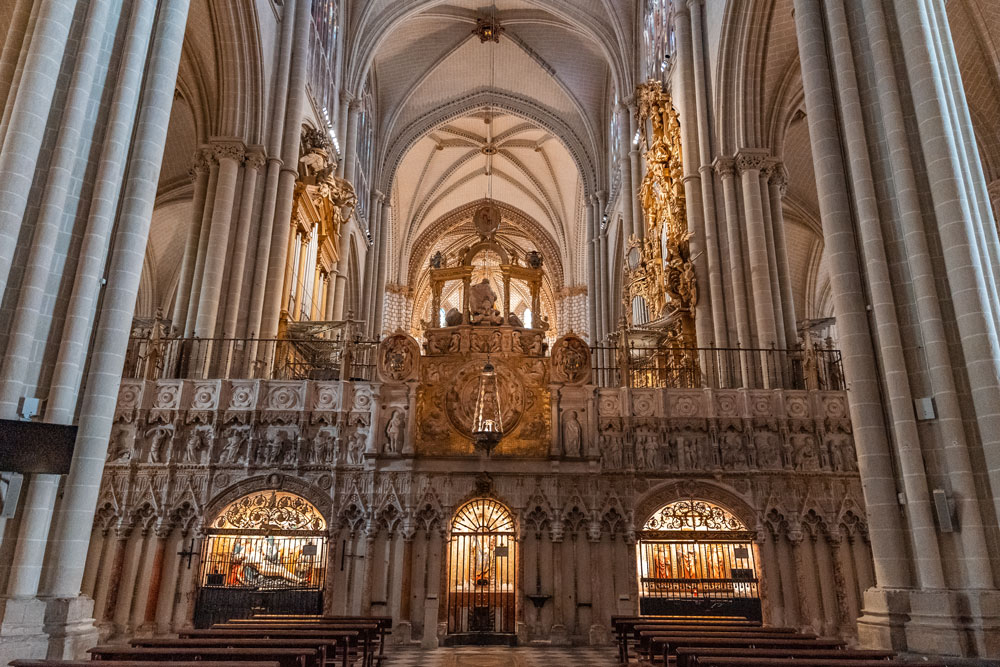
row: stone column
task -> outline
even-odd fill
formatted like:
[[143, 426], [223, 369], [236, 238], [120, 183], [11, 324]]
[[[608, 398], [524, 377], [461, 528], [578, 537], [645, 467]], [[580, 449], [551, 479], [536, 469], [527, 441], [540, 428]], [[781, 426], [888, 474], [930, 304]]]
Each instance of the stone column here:
[[769, 254], [767, 250], [766, 235], [760, 187], [760, 174], [767, 157], [764, 151], [741, 150], [735, 161], [741, 175], [749, 255], [748, 261], [753, 297], [758, 347], [765, 349], [773, 347], [776, 343], [776, 332], [769, 269]]
[[333, 274], [328, 273], [325, 275], [324, 318], [327, 321], [332, 321], [334, 318], [334, 293], [333, 295], [334, 286], [333, 282], [334, 278]]
[[[20, 283], [20, 290], [12, 318], [7, 324], [8, 335], [0, 372], [0, 418], [17, 419], [17, 408], [37, 337], [37, 327], [44, 306], [46, 287], [51, 275], [51, 266], [63, 225], [64, 206], [74, 178], [82, 134], [86, 125], [86, 116], [104, 33], [107, 27], [110, 2], [100, 0], [91, 4], [77, 51], [75, 65], [64, 105], [57, 137], [31, 240], [31, 245]], [[4, 159], [0, 156], [0, 170], [4, 165]], [[15, 180], [8, 180], [8, 185], [15, 185]], [[0, 189], [0, 202], [5, 193]], [[26, 172], [30, 179], [33, 169]]]
[[[831, 52], [844, 123], [844, 137], [857, 214], [858, 232], [861, 240], [872, 312], [877, 329], [883, 369], [895, 380], [886, 383], [884, 391], [888, 404], [907, 503], [908, 523], [914, 546], [913, 560], [919, 586], [944, 589], [945, 582], [920, 437], [913, 415], [913, 396], [906, 371], [907, 365], [893, 291], [893, 282], [881, 229], [881, 219], [862, 119], [862, 110], [843, 8], [837, 1], [826, 6], [831, 18]], [[942, 372], [951, 373], [950, 367]]]
[[804, 632], [818, 632], [819, 628], [814, 627], [814, 613], [808, 597], [809, 578], [807, 575], [803, 552], [804, 534], [799, 530], [793, 530], [787, 536], [791, 549], [794, 563], [798, 605], [798, 626]]
[[374, 527], [369, 526], [366, 531], [365, 538], [365, 553], [362, 580], [361, 602], [360, 615], [366, 615], [371, 613], [372, 596], [373, 590], [375, 561], [374, 546], [376, 538], [376, 531]]
[[592, 196], [585, 196], [586, 226], [587, 272], [588, 277], [587, 281], [589, 340], [592, 345], [598, 341], [597, 330], [597, 268], [596, 241], [594, 229], [595, 221], [595, 215], [594, 208], [591, 202]]
[[308, 269], [307, 263], [311, 238], [306, 234], [302, 234], [299, 247], [298, 260], [298, 265], [292, 276], [292, 283], [291, 287], [295, 292], [294, 309], [291, 315], [293, 320], [301, 320], [304, 303], [304, 290], [306, 278], [306, 273]]
[[76, 0], [51, 0], [39, 6], [16, 94], [12, 102], [10, 117], [0, 152], [0, 296], [5, 292], [19, 233], [44, 136], [51, 106], [77, 2]]
[[377, 275], [373, 329], [373, 334], [377, 336], [381, 335], [383, 328], [386, 278], [389, 270], [387, 259], [392, 217], [392, 208], [391, 203], [383, 200], [380, 224]]
[[[550, 640], [555, 644], [563, 644], [568, 643], [568, 635], [562, 605], [565, 584], [563, 576], [564, 566], [562, 557], [564, 548], [562, 520], [557, 516], [553, 521], [549, 536], [551, 541], [552, 593], [552, 607], [553, 619], [550, 631]], [[537, 545], [541, 548], [540, 538]]]
[[156, 616], [162, 583], [164, 558], [168, 539], [173, 526], [165, 525], [156, 526], [154, 551], [149, 578], [149, 584], [142, 626], [140, 630], [153, 634], [157, 633]]
[[617, 158], [622, 181], [620, 200], [622, 204], [623, 217], [626, 236], [632, 235], [639, 239], [643, 239], [645, 232], [645, 226], [641, 217], [637, 219], [634, 215], [633, 199], [635, 195], [635, 186], [633, 182], [633, 171], [630, 163], [633, 158], [637, 159], [637, 150], [631, 149], [632, 143], [629, 133], [629, 119], [634, 108], [621, 103], [618, 108], [623, 122], [619, 125], [619, 134], [620, 152]]
[[294, 186], [298, 176], [298, 163], [302, 120], [305, 101], [306, 72], [310, 45], [309, 34], [312, 19], [309, 2], [299, 0], [296, 4], [287, 100], [281, 146], [282, 167], [279, 174], [275, 198], [275, 211], [271, 224], [272, 231], [267, 269], [264, 299], [260, 321], [260, 338], [276, 338], [282, 306], [282, 291], [285, 265], [282, 259], [287, 248], [292, 212]]
[[707, 347], [715, 345], [715, 329], [712, 318], [715, 306], [712, 302], [711, 282], [705, 249], [706, 227], [703, 193], [698, 163], [700, 154], [691, 28], [686, 2], [678, 2], [675, 7], [677, 18], [675, 24], [678, 64], [680, 68], [681, 106], [679, 110], [681, 131], [684, 190], [687, 202], [687, 221], [691, 237], [689, 241], [689, 250], [694, 262], [696, 283], [701, 287], [694, 314], [697, 345]]
[[770, 168], [772, 161], [768, 160], [761, 171], [759, 184], [764, 223], [765, 237], [768, 256], [768, 272], [773, 308], [773, 319], [775, 323], [776, 348], [781, 349], [788, 348], [785, 338], [783, 307], [779, 282], [773, 227], [774, 223], [771, 209], [768, 182]]
[[209, 171], [205, 204], [201, 212], [201, 221], [199, 225], [199, 232], [189, 295], [187, 299], [188, 305], [185, 317], [185, 324], [184, 337], [194, 337], [197, 323], [197, 316], [206, 260], [208, 253], [209, 241], [219, 175], [219, 164], [216, 152], [210, 144], [202, 147], [203, 156], [207, 163]]
[[216, 140], [212, 143], [219, 166], [219, 172], [208, 239], [206, 257], [197, 306], [197, 316], [194, 333], [197, 338], [214, 338], [219, 311], [219, 304], [227, 256], [237, 180], [240, 166], [243, 161], [245, 148], [241, 141]]
[[826, 248], [828, 255], [846, 378], [851, 387], [850, 408], [867, 511], [878, 585], [887, 588], [904, 588], [910, 583], [910, 566], [905, 547], [907, 537], [902, 530], [893, 465], [886, 436], [883, 409], [857, 251], [857, 243], [851, 224], [851, 213], [833, 98], [832, 85], [820, 14], [823, 8], [810, 0], [795, 0], [795, 21], [802, 66], [806, 105]]
[[[264, 193], [260, 215], [254, 268], [248, 310], [246, 329], [248, 335], [259, 337], [271, 251], [279, 175], [283, 163], [279, 156], [283, 154], [282, 143], [284, 133], [286, 104], [288, 95], [289, 64], [295, 27], [294, 14], [294, 4], [287, 2], [283, 4], [275, 81], [272, 90], [269, 137], [266, 151], [268, 156]], [[282, 254], [288, 248], [282, 247], [277, 251]], [[253, 350], [250, 358], [257, 353]]]
[[353, 185], [355, 184], [357, 164], [357, 148], [359, 119], [361, 100], [354, 98], [349, 101], [348, 106], [348, 113], [347, 130], [344, 147], [344, 178]]
[[794, 348], [798, 342], [798, 334], [794, 300], [791, 283], [791, 275], [788, 262], [782, 201], [787, 189], [787, 173], [783, 165], [775, 162], [768, 167], [769, 180], [768, 185], [775, 250], [783, 318], [783, 324], [787, 348]]
[[[81, 404], [77, 439], [72, 462], [53, 532], [44, 591], [55, 600], [49, 614], [50, 627], [71, 623], [73, 612], [68, 610], [79, 596], [85, 560], [105, 459], [145, 253], [188, 12], [189, 0], [162, 0], [157, 13], [156, 33], [151, 46], [137, 128], [133, 138], [129, 173], [121, 206], [99, 323], [89, 360], [89, 377]], [[62, 656], [62, 647], [50, 644], [49, 657]], [[67, 635], [63, 648], [74, 648]], [[72, 632], [81, 632], [78, 624]]]
[[847, 602], [846, 592], [848, 584], [844, 575], [840, 548], [842, 541], [842, 536], [837, 532], [828, 532], [826, 537], [833, 569], [834, 587], [837, 605], [837, 630], [841, 635], [856, 636], [856, 625], [851, 622], [851, 617]]
[[[605, 643], [608, 636], [607, 625], [604, 620], [609, 614], [606, 608], [606, 604], [601, 594], [603, 586], [603, 578], [598, 576], [592, 576], [591, 583], [591, 625], [589, 629], [589, 644], [596, 645]], [[587, 534], [591, 558], [591, 572], [595, 573], [600, 571], [598, 564], [601, 540], [600, 525], [596, 520], [589, 523]]]
[[708, 74], [703, 17], [703, 0], [687, 0], [690, 15], [692, 46], [692, 60], [699, 156], [699, 171], [704, 211], [705, 239], [715, 347], [730, 347], [727, 322], [726, 302], [719, 236], [715, 189], [709, 98], [707, 90], [711, 83]]
[[309, 318], [312, 320], [317, 320], [322, 312], [323, 306], [321, 295], [322, 273], [320, 265], [317, 263], [314, 269], [312, 293], [311, 297], [310, 312]]
[[746, 296], [745, 275], [742, 248], [742, 234], [743, 226], [739, 217], [737, 194], [735, 179], [735, 161], [730, 158], [717, 158], [714, 163], [715, 168], [721, 176], [725, 202], [732, 287], [732, 292], [737, 334], [736, 347], [753, 347], [753, 340], [749, 321], [749, 309]]
[[252, 146], [247, 149], [243, 171], [243, 181], [234, 246], [230, 259], [231, 263], [230, 280], [228, 290], [229, 295], [226, 307], [222, 332], [223, 338], [235, 338], [244, 287], [244, 277], [247, 252], [253, 220], [253, 212], [257, 191], [256, 187], [258, 174], [266, 159], [263, 146]]
[[[336, 282], [335, 286], [334, 309], [334, 320], [344, 320], [347, 314], [345, 311], [345, 295], [347, 279], [344, 274], [346, 268], [339, 270], [335, 275]], [[351, 317], [355, 314], [350, 313]]]
[[189, 173], [194, 183], [194, 193], [192, 203], [191, 221], [185, 245], [174, 301], [173, 313], [171, 323], [172, 332], [179, 336], [185, 334], [187, 314], [190, 303], [190, 298], [202, 221], [202, 216], [206, 202], [209, 174], [208, 164], [200, 149], [195, 151]]
[[[614, 283], [611, 273], [612, 266], [609, 261], [610, 251], [608, 246], [611, 241], [605, 229], [601, 229], [600, 236], [602, 289], [600, 295], [602, 302], [601, 312], [602, 318], [603, 335], [607, 336], [615, 327], [613, 320], [613, 311], [610, 299], [614, 297], [611, 293]], [[606, 209], [607, 191], [598, 191], [597, 196], [598, 214], [597, 218], [599, 228], [603, 227], [603, 215]]]
[[128, 543], [132, 533], [132, 526], [128, 525], [117, 526], [115, 533], [115, 544], [111, 570], [108, 575], [109, 587], [105, 600], [105, 606], [102, 616], [108, 624], [115, 625], [115, 613], [118, 608], [121, 585]]

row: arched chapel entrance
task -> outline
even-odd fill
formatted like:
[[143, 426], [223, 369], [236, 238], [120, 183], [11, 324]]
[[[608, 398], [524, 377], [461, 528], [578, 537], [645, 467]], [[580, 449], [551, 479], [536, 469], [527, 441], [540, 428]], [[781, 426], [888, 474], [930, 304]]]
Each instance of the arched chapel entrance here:
[[699, 615], [742, 616], [761, 621], [761, 606], [758, 571], [753, 546], [753, 536], [744, 523], [727, 509], [705, 500], [688, 499], [669, 503], [652, 514], [643, 526], [637, 545], [637, 563], [639, 578], [640, 613], [646, 615]]
[[234, 618], [248, 617], [254, 612], [289, 613], [322, 613], [327, 557], [327, 541], [326, 522], [319, 511], [307, 500], [295, 494], [283, 491], [267, 490], [243, 496], [226, 506], [212, 522], [203, 541], [198, 592], [194, 623], [197, 628]]
[[448, 633], [452, 635], [465, 635], [472, 642], [483, 640], [492, 635], [513, 635], [515, 631], [515, 620], [517, 565], [517, 542], [513, 515], [505, 505], [491, 498], [477, 498], [466, 503], [457, 510], [452, 521], [448, 555], [447, 608]]

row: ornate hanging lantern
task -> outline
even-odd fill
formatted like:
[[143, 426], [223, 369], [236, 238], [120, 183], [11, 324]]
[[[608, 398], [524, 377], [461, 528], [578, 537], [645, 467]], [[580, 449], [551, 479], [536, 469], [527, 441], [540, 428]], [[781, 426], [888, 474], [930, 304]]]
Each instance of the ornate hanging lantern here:
[[502, 418], [497, 375], [495, 368], [488, 358], [480, 376], [472, 427], [472, 433], [476, 447], [484, 450], [488, 456], [492, 450], [499, 442], [503, 436]]

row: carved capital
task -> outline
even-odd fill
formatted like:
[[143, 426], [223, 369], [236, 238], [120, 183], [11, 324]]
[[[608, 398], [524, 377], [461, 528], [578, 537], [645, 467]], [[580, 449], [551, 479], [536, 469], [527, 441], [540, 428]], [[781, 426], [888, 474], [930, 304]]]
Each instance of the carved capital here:
[[196, 180], [199, 176], [208, 172], [209, 168], [209, 163], [203, 151], [201, 150], [195, 150], [192, 159], [191, 165], [189, 166], [188, 173], [192, 180]]
[[227, 159], [242, 162], [245, 155], [245, 147], [243, 142], [223, 140], [221, 141], [213, 141], [211, 147], [216, 161], [220, 162]]
[[259, 145], [255, 145], [247, 148], [245, 156], [246, 164], [248, 168], [256, 170], [261, 168], [266, 162], [266, 151], [264, 147]]
[[713, 164], [716, 171], [722, 178], [732, 178], [735, 174], [735, 161], [733, 158], [719, 157], [715, 159]]
[[755, 170], [758, 171], [762, 170], [767, 164], [769, 156], [767, 151], [752, 149], [743, 149], [735, 156], [736, 166], [741, 175], [749, 171]]

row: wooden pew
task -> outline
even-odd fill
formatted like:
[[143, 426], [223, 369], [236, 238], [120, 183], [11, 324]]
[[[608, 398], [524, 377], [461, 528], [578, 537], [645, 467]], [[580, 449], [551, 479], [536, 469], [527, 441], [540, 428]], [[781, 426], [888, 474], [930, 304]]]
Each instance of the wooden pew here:
[[320, 658], [321, 650], [317, 647], [289, 647], [269, 646], [247, 647], [213, 647], [191, 646], [155, 647], [128, 647], [117, 645], [101, 645], [88, 650], [93, 661], [173, 661], [186, 659], [215, 662], [239, 660], [276, 662], [282, 667], [325, 667]]
[[731, 637], [675, 635], [654, 635], [650, 637], [649, 654], [652, 663], [660, 655], [664, 663], [669, 662], [669, 658], [679, 647], [730, 648], [814, 649], [844, 649], [847, 645], [840, 639], [794, 638], [777, 638], [765, 636]]
[[[188, 648], [211, 649], [252, 649], [265, 651], [275, 648], [310, 649], [317, 651], [317, 661], [325, 664], [334, 665], [339, 662], [342, 667], [347, 667], [349, 663], [351, 637], [345, 637], [332, 643], [329, 639], [292, 639], [284, 638], [272, 639], [245, 636], [229, 638], [135, 638], [130, 640], [130, 646], [144, 648], [158, 648], [167, 650]], [[357, 644], [357, 634], [353, 641]]]
[[[203, 661], [175, 661], [171, 662], [145, 661], [135, 661], [131, 660], [121, 661], [101, 661], [102, 667], [206, 667]], [[80, 660], [45, 660], [23, 659], [10, 662], [11, 667], [94, 667], [94, 661]], [[220, 661], [211, 663], [211, 667], [279, 667], [279, 662], [259, 661]]]
[[[378, 650], [372, 657], [372, 661], [380, 663], [384, 658], [385, 638], [390, 632], [392, 621], [390, 617], [312, 617], [291, 620], [284, 618], [276, 620], [270, 618], [262, 619], [255, 618], [247, 619], [237, 619], [213, 625], [211, 629], [227, 630], [255, 631], [260, 629], [271, 630], [293, 629], [298, 630], [315, 630], [327, 628], [340, 629], [359, 629], [367, 632], [373, 625], [377, 627]], [[372, 640], [377, 639], [373, 633]]]
[[[844, 660], [817, 658], [807, 658], [803, 659], [793, 658], [784, 659], [770, 658], [717, 657], [698, 662], [701, 667], [896, 667], [911, 666], [916, 663], [894, 660]], [[943, 663], [930, 663], [920, 662], [921, 667], [943, 667]]]
[[700, 667], [705, 659], [723, 657], [795, 658], [801, 660], [816, 658], [825, 658], [843, 660], [891, 660], [896, 654], [891, 651], [844, 649], [781, 649], [737, 648], [712, 648], [678, 647], [676, 651], [677, 667]]
[[741, 617], [691, 616], [658, 615], [646, 616], [621, 615], [611, 615], [611, 623], [619, 651], [619, 662], [623, 664], [629, 662], [629, 642], [633, 635], [633, 626], [638, 623], [656, 623], [660, 622], [671, 625], [709, 627], [758, 627], [762, 625], [759, 621], [754, 621]]
[[379, 646], [376, 660], [381, 661], [384, 657], [385, 643], [385, 637], [391, 634], [393, 620], [391, 616], [378, 615], [358, 616], [318, 615], [255, 614], [248, 619], [231, 619], [229, 623], [251, 623], [256, 621], [281, 622], [292, 622], [321, 623], [327, 621], [343, 621], [374, 622], [379, 625]]
[[[335, 648], [337, 643], [354, 638], [362, 653], [364, 666], [369, 667], [374, 664], [373, 640], [377, 635], [377, 625], [373, 623], [356, 623], [337, 627], [326, 626], [309, 629], [292, 629], [285, 626], [273, 627], [244, 627], [237, 629], [206, 629], [181, 631], [178, 637], [189, 639], [203, 638], [226, 639], [232, 640], [251, 636], [266, 639], [312, 639], [320, 641], [326, 641]], [[347, 659], [343, 661], [346, 666]]]
[[670, 635], [694, 638], [744, 639], [765, 638], [797, 640], [817, 639], [815, 634], [804, 634], [794, 629], [780, 628], [773, 632], [760, 629], [756, 632], [692, 629], [688, 630], [666, 629], [654, 626], [636, 626], [635, 636], [636, 634], [637, 651], [641, 656], [648, 657], [655, 652], [652, 648], [652, 639]]

